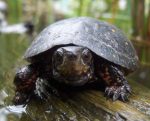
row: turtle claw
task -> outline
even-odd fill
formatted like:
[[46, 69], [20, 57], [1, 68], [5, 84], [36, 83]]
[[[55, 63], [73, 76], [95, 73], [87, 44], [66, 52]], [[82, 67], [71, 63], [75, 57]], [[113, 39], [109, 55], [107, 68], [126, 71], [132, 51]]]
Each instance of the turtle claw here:
[[115, 93], [114, 94], [112, 98], [113, 101], [115, 101], [119, 98], [119, 94], [117, 92]]
[[128, 86], [123, 85], [121, 86], [112, 86], [106, 87], [105, 92], [106, 97], [111, 98], [112, 98], [113, 101], [116, 101], [118, 99], [122, 100], [124, 102], [128, 101], [128, 95], [131, 94], [131, 90], [130, 86], [126, 85]]
[[30, 98], [30, 96], [24, 93], [16, 92], [15, 97], [13, 99], [13, 103], [14, 105], [18, 105], [27, 104], [29, 102]]
[[131, 94], [131, 89], [129, 85], [125, 87], [127, 88], [126, 89], [128, 92], [129, 93]]
[[112, 91], [108, 86], [105, 90], [105, 96], [109, 98], [112, 94]]
[[106, 88], [105, 93], [108, 98], [111, 94], [111, 90], [108, 88]]
[[128, 101], [128, 98], [126, 94], [124, 93], [122, 93], [121, 96], [121, 100], [124, 102]]

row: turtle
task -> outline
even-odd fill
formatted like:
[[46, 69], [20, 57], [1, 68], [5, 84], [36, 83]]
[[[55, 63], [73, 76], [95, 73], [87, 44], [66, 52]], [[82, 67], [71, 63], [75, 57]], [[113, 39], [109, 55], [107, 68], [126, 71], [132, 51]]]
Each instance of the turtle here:
[[14, 84], [16, 88], [15, 92], [14, 101], [15, 104], [20, 104], [27, 101], [36, 88], [36, 83], [38, 78], [49, 80], [53, 80], [59, 83], [60, 85], [63, 84], [75, 87], [83, 86], [86, 84], [98, 81], [105, 83], [105, 88], [104, 92], [105, 96], [115, 101], [116, 100], [127, 101], [129, 96], [131, 93], [131, 87], [127, 81], [126, 76], [137, 69], [139, 64], [139, 60], [136, 51], [131, 42], [121, 30], [112, 24], [89, 17], [77, 17], [73, 18], [70, 18], [58, 21], [50, 25], [43, 30], [33, 41], [26, 51], [23, 57], [29, 62], [29, 65], [24, 66], [17, 71], [14, 80]]

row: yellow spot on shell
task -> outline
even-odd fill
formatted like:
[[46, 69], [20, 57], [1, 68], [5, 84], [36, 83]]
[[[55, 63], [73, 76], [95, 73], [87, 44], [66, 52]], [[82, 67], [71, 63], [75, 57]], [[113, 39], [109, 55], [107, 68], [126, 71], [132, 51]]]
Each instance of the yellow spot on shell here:
[[112, 28], [112, 32], [115, 32], [114, 28], [113, 30]]
[[125, 45], [128, 45], [128, 42], [125, 42]]
[[113, 53], [113, 57], [115, 58], [116, 57]]

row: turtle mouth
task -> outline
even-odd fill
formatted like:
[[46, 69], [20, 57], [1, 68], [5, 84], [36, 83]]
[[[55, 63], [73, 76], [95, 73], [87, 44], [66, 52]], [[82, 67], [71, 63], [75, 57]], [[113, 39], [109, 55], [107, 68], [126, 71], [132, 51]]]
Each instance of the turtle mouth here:
[[81, 86], [85, 84], [93, 78], [93, 75], [91, 71], [90, 71], [87, 73], [85, 73], [81, 75], [74, 75], [70, 76], [72, 75], [66, 76], [64, 76], [59, 73], [55, 71], [54, 73], [53, 71], [54, 79], [57, 80], [59, 82], [64, 83], [68, 85], [77, 86]]

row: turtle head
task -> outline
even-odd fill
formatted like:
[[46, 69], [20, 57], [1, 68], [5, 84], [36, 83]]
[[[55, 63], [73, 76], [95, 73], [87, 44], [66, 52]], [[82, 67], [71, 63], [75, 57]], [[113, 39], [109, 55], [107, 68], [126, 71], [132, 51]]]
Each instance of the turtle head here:
[[53, 77], [57, 80], [61, 82], [63, 82], [67, 84], [74, 85], [82, 85], [84, 84], [93, 78], [94, 69], [93, 68], [93, 59], [92, 54], [90, 50], [84, 47], [74, 46], [68, 46], [64, 47], [61, 47], [57, 49], [54, 53], [52, 57], [53, 73]]

